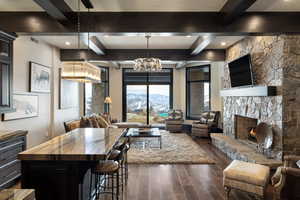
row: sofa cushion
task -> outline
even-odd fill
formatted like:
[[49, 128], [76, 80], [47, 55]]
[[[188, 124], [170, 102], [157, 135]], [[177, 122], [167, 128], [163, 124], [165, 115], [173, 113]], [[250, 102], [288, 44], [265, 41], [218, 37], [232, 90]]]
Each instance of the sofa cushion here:
[[78, 128], [80, 128], [80, 120], [74, 120], [73, 121], [65, 122], [64, 124], [66, 133], [67, 132], [68, 132]]
[[89, 120], [91, 125], [92, 125], [93, 128], [101, 128], [99, 123], [98, 122], [97, 118], [95, 118], [97, 117], [93, 115], [89, 117], [88, 120]]
[[96, 118], [98, 123], [101, 129], [102, 128], [108, 128], [109, 126], [108, 122], [100, 115], [97, 115]]
[[107, 124], [111, 125], [111, 119], [110, 115], [106, 113], [101, 113], [103, 114], [99, 114], [102, 118], [106, 120]]
[[258, 164], [250, 163], [242, 161], [236, 160], [234, 160], [223, 172], [224, 179], [230, 179], [246, 183], [260, 186], [264, 186], [268, 183], [270, 171], [270, 168], [266, 166]]
[[91, 128], [92, 126], [88, 118], [86, 117], [81, 117], [80, 122], [80, 128]]

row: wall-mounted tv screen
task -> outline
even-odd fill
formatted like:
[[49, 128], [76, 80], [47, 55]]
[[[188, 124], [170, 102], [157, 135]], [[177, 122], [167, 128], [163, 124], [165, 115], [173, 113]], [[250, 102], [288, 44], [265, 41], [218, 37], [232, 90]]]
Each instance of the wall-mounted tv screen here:
[[237, 59], [233, 61], [228, 64], [229, 68], [231, 83], [231, 87], [248, 86], [253, 85], [253, 80], [251, 62], [251, 58], [250, 54], [248, 54], [244, 56]]

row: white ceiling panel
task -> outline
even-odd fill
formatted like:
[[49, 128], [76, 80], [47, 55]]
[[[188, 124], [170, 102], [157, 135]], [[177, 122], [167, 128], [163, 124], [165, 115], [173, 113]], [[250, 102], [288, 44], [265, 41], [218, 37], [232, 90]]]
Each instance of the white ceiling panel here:
[[[107, 49], [146, 49], [147, 45], [147, 41], [145, 37], [143, 36], [110, 36], [106, 37], [105, 36], [98, 38]], [[149, 48], [152, 49], [186, 49], [190, 48], [190, 47], [196, 39], [198, 37], [194, 36], [189, 37], [183, 36], [154, 36], [149, 39]]]
[[218, 36], [205, 48], [208, 49], [225, 49], [229, 47], [235, 43], [239, 41], [245, 37], [243, 36]]
[[[91, 11], [110, 11], [114, 12], [131, 11], [219, 11], [223, 6], [226, 0], [91, 0], [95, 8]], [[68, 4], [73, 10], [77, 10], [77, 0], [65, 0]]]
[[258, 0], [247, 10], [250, 11], [268, 11], [281, 12], [296, 11], [300, 11], [300, 0]]
[[0, 11], [43, 11], [43, 9], [38, 6], [33, 0], [0, 0]]
[[[149, 49], [190, 49], [193, 44], [197, 38], [197, 36], [152, 36], [149, 41]], [[143, 36], [101, 36], [97, 35], [98, 38], [104, 46], [108, 49], [146, 49], [146, 38]], [[57, 47], [61, 49], [73, 49], [78, 47], [77, 35], [57, 35], [45, 36], [42, 35], [38, 36], [31, 36], [36, 39]], [[238, 41], [244, 38], [244, 36], [217, 36], [205, 49], [225, 49], [232, 45]], [[81, 36], [81, 41], [80, 46], [83, 48], [87, 48], [83, 41], [83, 36]], [[66, 41], [70, 43], [69, 45], [66, 45]]]

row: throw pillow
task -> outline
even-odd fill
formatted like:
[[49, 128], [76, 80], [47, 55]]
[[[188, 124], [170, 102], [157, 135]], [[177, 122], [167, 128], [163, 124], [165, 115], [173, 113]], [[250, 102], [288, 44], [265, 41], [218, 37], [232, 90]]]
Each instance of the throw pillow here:
[[80, 128], [91, 128], [92, 126], [90, 123], [90, 122], [87, 117], [81, 117], [80, 122]]
[[92, 116], [88, 118], [89, 121], [93, 128], [100, 128], [99, 124], [97, 120], [96, 116], [92, 115]]
[[103, 128], [108, 128], [109, 124], [107, 122], [102, 116], [98, 115], [97, 115], [96, 119], [97, 117], [97, 121], [100, 127]]
[[106, 121], [110, 126], [111, 124], [111, 122], [110, 115], [106, 113], [102, 113], [104, 114], [100, 114]]

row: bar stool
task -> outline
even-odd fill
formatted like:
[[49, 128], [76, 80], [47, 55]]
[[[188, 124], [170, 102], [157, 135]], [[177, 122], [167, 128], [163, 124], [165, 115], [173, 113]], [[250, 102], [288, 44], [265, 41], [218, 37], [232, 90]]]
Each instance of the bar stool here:
[[130, 148], [130, 139], [127, 137], [122, 140], [124, 141], [120, 141], [115, 147], [115, 149], [116, 149], [123, 152], [124, 158], [123, 162], [121, 164], [122, 177], [123, 177], [123, 173], [125, 174], [124, 179], [125, 177], [125, 182], [127, 185], [128, 175], [128, 156], [127, 154]]
[[[98, 199], [100, 193], [101, 194], [111, 194], [112, 200], [114, 200], [115, 194], [117, 200], [119, 199], [119, 179], [120, 181], [119, 172], [120, 166], [118, 162], [113, 160], [106, 160], [98, 163], [92, 170], [92, 174], [94, 174], [95, 180], [94, 178], [95, 184], [95, 191], [96, 199]], [[93, 189], [92, 188], [92, 180], [91, 178], [90, 185], [90, 189]], [[90, 199], [92, 199], [92, 191], [90, 190]], [[111, 192], [106, 191], [106, 189], [111, 189]], [[115, 186], [114, 180], [116, 176], [116, 184]], [[111, 186], [109, 186], [109, 181], [111, 182]], [[100, 185], [104, 182], [104, 186]], [[100, 178], [104, 178], [104, 180], [102, 179]], [[114, 191], [116, 188], [116, 192]], [[107, 181], [108, 182], [105, 182], [103, 181]]]

